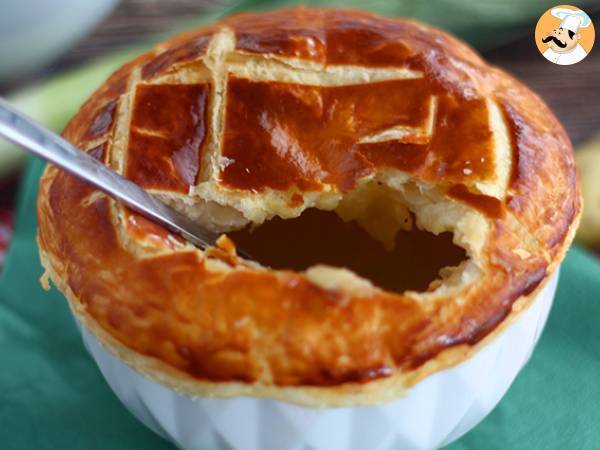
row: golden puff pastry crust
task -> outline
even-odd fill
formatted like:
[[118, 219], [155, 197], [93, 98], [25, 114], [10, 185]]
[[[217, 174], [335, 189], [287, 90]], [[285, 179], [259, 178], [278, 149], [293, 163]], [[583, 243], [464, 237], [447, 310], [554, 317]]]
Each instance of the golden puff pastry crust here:
[[210, 228], [226, 233], [251, 225], [298, 217], [320, 209], [357, 223], [389, 249], [397, 232], [411, 224], [432, 234], [449, 233], [467, 257], [461, 262], [443, 270], [424, 292], [386, 290], [349, 270], [318, 264], [303, 270], [276, 270], [237, 258], [232, 241], [224, 237], [218, 247], [202, 252], [133, 213], [66, 173], [48, 166], [41, 181], [38, 204], [40, 256], [53, 283], [65, 294], [77, 318], [117, 356], [145, 375], [185, 394], [208, 396], [262, 396], [314, 406], [370, 404], [393, 400], [422, 378], [464, 360], [514, 319], [533, 299], [558, 266], [572, 240], [581, 212], [581, 194], [572, 149], [567, 135], [547, 106], [530, 90], [499, 69], [487, 65], [473, 50], [448, 34], [413, 21], [387, 18], [357, 10], [298, 8], [258, 14], [239, 14], [167, 41], [122, 67], [89, 99], [64, 130], [65, 138]]

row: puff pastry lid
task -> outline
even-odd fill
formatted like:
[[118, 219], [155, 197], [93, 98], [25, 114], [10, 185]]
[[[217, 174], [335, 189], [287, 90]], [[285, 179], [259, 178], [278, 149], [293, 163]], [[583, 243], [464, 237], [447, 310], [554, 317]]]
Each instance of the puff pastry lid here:
[[48, 166], [42, 179], [38, 203], [40, 255], [49, 275], [66, 296], [78, 319], [112, 351], [137, 370], [170, 387], [189, 394], [218, 396], [255, 395], [314, 405], [343, 405], [390, 401], [423, 377], [466, 359], [528, 305], [562, 259], [572, 239], [581, 211], [579, 183], [569, 138], [548, 107], [527, 88], [502, 71], [485, 63], [472, 49], [446, 33], [412, 21], [387, 18], [352, 10], [299, 8], [259, 14], [239, 14], [163, 43], [119, 69], [94, 93], [64, 130], [65, 138], [211, 228], [225, 232], [276, 217], [295, 218], [308, 208], [332, 210], [360, 221], [366, 213], [351, 199], [384, 197], [410, 210], [418, 227], [436, 234], [449, 231], [468, 257], [458, 266], [447, 270], [426, 292], [387, 292], [352, 273], [328, 267], [313, 267], [306, 271], [274, 270], [238, 259], [231, 241], [224, 238], [219, 247], [202, 252], [132, 213], [73, 177]]

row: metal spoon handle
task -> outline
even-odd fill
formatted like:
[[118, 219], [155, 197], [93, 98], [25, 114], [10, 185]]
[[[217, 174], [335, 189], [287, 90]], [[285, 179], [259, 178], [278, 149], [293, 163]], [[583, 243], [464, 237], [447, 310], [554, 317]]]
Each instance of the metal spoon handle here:
[[0, 98], [0, 136], [41, 158], [88, 182], [110, 196], [120, 201], [135, 211], [155, 222], [180, 235], [188, 241], [202, 248], [209, 246], [214, 246], [219, 235], [207, 230], [192, 222], [181, 214], [165, 204], [137, 185], [123, 177], [90, 156], [76, 148], [64, 139], [25, 116], [13, 108], [4, 99]]

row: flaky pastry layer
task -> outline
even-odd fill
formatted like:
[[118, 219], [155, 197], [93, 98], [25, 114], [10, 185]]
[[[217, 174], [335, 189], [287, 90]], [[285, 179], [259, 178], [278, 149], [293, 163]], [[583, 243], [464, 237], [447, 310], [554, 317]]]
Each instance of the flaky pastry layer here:
[[387, 248], [393, 247], [396, 233], [412, 226], [437, 234], [450, 231], [468, 258], [457, 266], [445, 268], [425, 292], [389, 292], [348, 270], [318, 264], [304, 271], [276, 270], [237, 258], [232, 242], [224, 238], [216, 248], [200, 251], [70, 176], [48, 166], [41, 181], [38, 203], [40, 256], [50, 278], [67, 297], [76, 316], [112, 352], [145, 375], [185, 394], [208, 396], [256, 395], [315, 406], [368, 404], [394, 400], [423, 377], [464, 360], [506, 326], [531, 301], [558, 266], [572, 240], [581, 213], [581, 195], [571, 145], [560, 123], [536, 95], [505, 73], [488, 65], [466, 45], [443, 32], [411, 21], [381, 17], [359, 11], [295, 8], [270, 13], [237, 15], [167, 41], [119, 69], [83, 106], [64, 131], [65, 138], [211, 229], [226, 233], [278, 217], [295, 218], [311, 207], [334, 212], [345, 221], [356, 221]]

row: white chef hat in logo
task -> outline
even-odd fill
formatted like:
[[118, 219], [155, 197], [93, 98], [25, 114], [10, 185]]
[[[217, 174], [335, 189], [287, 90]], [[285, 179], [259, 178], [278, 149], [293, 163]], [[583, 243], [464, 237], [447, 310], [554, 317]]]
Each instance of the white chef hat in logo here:
[[565, 8], [553, 8], [550, 13], [555, 17], [561, 19], [560, 27], [564, 29], [569, 30], [575, 33], [577, 32], [579, 28], [583, 28], [587, 27], [591, 24], [591, 20], [588, 15], [584, 12], [580, 10], [573, 10]]

